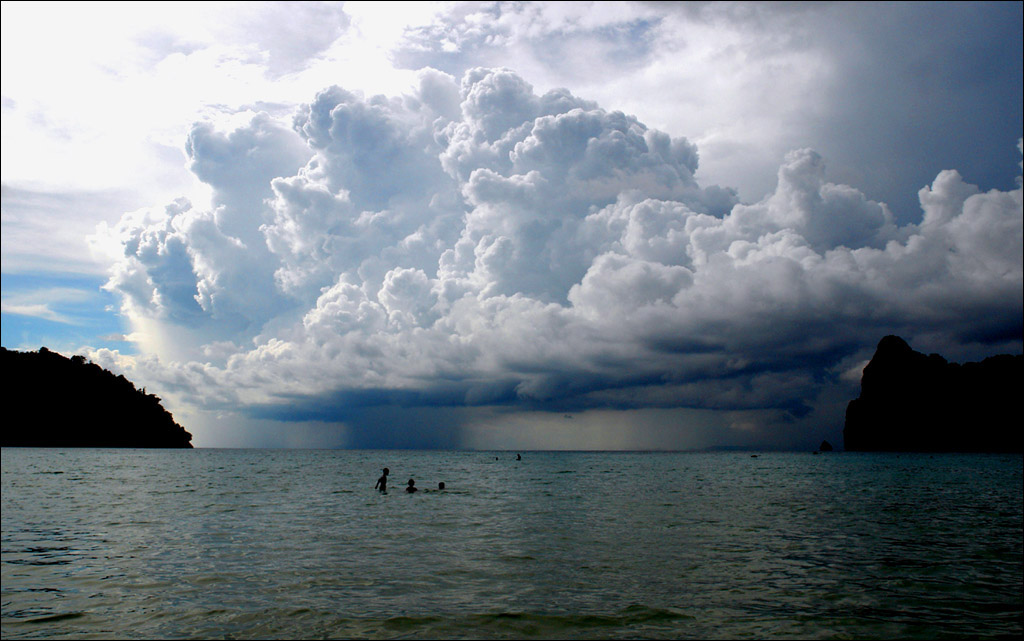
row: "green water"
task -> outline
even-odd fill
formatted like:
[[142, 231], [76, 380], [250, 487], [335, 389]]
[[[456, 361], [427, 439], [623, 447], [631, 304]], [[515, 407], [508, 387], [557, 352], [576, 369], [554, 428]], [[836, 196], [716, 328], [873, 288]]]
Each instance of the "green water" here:
[[[1024, 480], [1021, 456], [955, 455], [680, 453], [541, 453], [468, 452], [201, 450], [188, 451], [3, 449], [2, 454], [2, 638], [681, 638], [908, 638], [1020, 636], [1024, 606]], [[409, 494], [401, 490], [410, 476], [425, 490], [444, 480], [447, 490]], [[384, 465], [393, 473], [387, 495], [371, 489]]]

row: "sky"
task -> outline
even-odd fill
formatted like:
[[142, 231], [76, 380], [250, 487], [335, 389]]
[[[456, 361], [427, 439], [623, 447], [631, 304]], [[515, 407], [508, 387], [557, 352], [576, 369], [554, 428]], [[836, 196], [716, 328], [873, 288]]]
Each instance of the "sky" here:
[[82, 355], [156, 393], [200, 446], [533, 449], [815, 448], [824, 438], [840, 446], [845, 406], [859, 391], [860, 373], [883, 335], [899, 334], [915, 349], [959, 362], [1023, 350], [1022, 208], [1022, 3], [475, 3], [2, 3], [2, 346]]

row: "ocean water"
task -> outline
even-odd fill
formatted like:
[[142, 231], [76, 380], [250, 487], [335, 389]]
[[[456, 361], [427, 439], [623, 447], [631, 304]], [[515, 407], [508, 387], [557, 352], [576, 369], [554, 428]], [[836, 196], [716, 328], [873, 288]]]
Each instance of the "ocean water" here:
[[[768, 453], [641, 453], [524, 452], [521, 462], [510, 452], [20, 449], [2, 450], [2, 637], [7, 638], [746, 638], [916, 638], [1020, 636], [1024, 609], [1024, 481], [1021, 456]], [[402, 489], [410, 476], [425, 490], [444, 480], [447, 490], [407, 494]], [[384, 465], [392, 471], [387, 495], [371, 489]]]

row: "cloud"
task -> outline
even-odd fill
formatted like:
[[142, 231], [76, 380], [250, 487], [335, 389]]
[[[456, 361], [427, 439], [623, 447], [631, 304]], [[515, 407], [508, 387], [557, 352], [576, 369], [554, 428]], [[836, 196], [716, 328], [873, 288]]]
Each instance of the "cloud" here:
[[3, 313], [40, 318], [49, 321], [67, 324], [73, 324], [72, 320], [51, 310], [46, 304], [35, 304], [21, 305], [4, 301], [2, 308]]
[[[91, 256], [81, 239], [94, 232], [97, 221], [131, 207], [131, 199], [122, 194], [72, 190], [55, 192], [16, 188], [4, 183], [2, 187], [2, 216], [3, 233], [0, 242], [2, 250], [2, 269], [5, 274], [23, 272], [60, 271], [104, 275], [107, 265]], [[77, 216], [67, 217], [68, 210], [76, 212]], [[40, 253], [40, 248], [47, 248], [45, 253]]]
[[53, 287], [46, 289], [37, 289], [29, 291], [5, 292], [2, 299], [2, 309], [3, 313], [37, 318], [67, 325], [79, 325], [84, 323], [83, 319], [76, 317], [79, 309], [73, 309], [68, 313], [55, 310], [54, 307], [59, 306], [67, 308], [89, 301], [97, 297], [95, 293], [91, 291], [66, 287]]
[[[199, 408], [243, 411], [266, 418], [344, 422], [360, 444], [379, 442], [367, 436], [385, 408], [507, 407], [559, 412], [688, 408], [746, 413], [736, 424], [770, 416], [807, 417], [823, 384], [850, 385], [843, 377], [885, 333], [898, 333], [937, 349], [1020, 350], [1022, 330], [1022, 189], [981, 191], [950, 170], [919, 191], [920, 224], [898, 223], [890, 208], [851, 187], [826, 181], [825, 159], [808, 148], [786, 154], [773, 191], [757, 202], [741, 203], [731, 189], [698, 183], [699, 155], [696, 145], [561, 89], [541, 93], [508, 69], [473, 68], [459, 79], [433, 69], [422, 70], [417, 87], [405, 96], [368, 96], [338, 87], [321, 90], [287, 125], [259, 112], [231, 132], [196, 124], [189, 138], [190, 169], [213, 190], [212, 208], [196, 208], [187, 199], [126, 214], [117, 225], [101, 226], [94, 241], [117, 254], [107, 287], [120, 295], [143, 354], [132, 358], [103, 349], [91, 356]], [[453, 409], [421, 421], [449, 446], [459, 440], [451, 431], [470, 419]]]
[[703, 151], [702, 179], [734, 186], [745, 199], [758, 200], [773, 189], [772, 172], [786, 152], [794, 147], [811, 146], [828, 159], [833, 181], [850, 184], [889, 204], [899, 222], [919, 222], [914, 188], [930, 180], [939, 168], [961, 167], [970, 181], [987, 188], [1004, 186], [1013, 176], [1014, 153], [1005, 141], [1020, 136], [1022, 15], [1020, 3], [931, 4], [783, 3], [576, 3], [461, 3], [447, 6], [432, 22], [410, 29], [395, 53], [397, 63], [413, 69], [428, 64], [457, 76], [476, 65], [500, 65], [514, 59], [516, 69], [540, 87], [568, 86], [600, 102], [607, 109], [619, 109], [665, 131], [685, 132]]

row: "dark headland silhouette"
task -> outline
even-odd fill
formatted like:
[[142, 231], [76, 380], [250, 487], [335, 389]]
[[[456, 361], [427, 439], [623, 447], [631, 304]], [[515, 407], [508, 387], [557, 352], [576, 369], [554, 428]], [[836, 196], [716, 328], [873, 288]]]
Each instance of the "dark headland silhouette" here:
[[914, 351], [901, 337], [890, 335], [881, 340], [874, 355], [863, 371], [860, 396], [849, 403], [846, 411], [844, 446], [847, 451], [944, 452], [1024, 452], [1024, 439], [1018, 395], [1024, 384], [1024, 355], [1000, 355], [987, 358], [980, 362], [950, 363], [938, 354], [927, 355]]
[[192, 435], [174, 421], [173, 416], [161, 406], [159, 397], [137, 389], [127, 378], [109, 372], [79, 356], [68, 358], [42, 347], [38, 352], [19, 352], [0, 347], [0, 370], [3, 374], [3, 402], [6, 415], [0, 433], [0, 445], [7, 447], [125, 447], [152, 448], [191, 448]]

